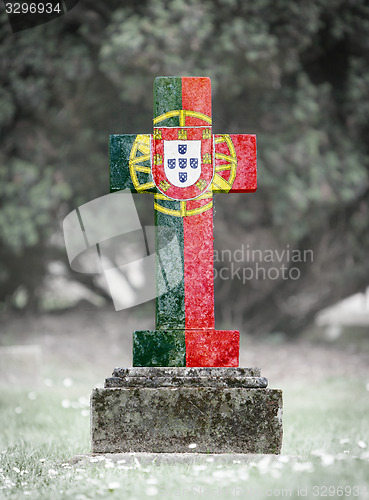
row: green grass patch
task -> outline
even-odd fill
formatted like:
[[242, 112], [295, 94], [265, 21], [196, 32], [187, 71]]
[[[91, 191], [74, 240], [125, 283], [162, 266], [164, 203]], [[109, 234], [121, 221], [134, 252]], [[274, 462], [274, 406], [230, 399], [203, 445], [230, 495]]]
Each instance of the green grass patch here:
[[2, 390], [0, 394], [0, 498], [65, 499], [135, 499], [155, 497], [162, 499], [185, 498], [215, 499], [250, 498], [255, 499], [280, 497], [285, 498], [369, 498], [368, 472], [369, 466], [369, 396], [365, 381], [341, 377], [327, 380], [315, 385], [297, 381], [284, 387], [284, 443], [281, 457], [256, 457], [247, 464], [231, 459], [229, 464], [221, 464], [216, 458], [204, 456], [201, 461], [194, 457], [194, 464], [159, 465], [154, 463], [126, 462], [112, 462], [108, 457], [98, 461], [94, 457], [72, 466], [71, 459], [74, 455], [90, 453], [88, 403], [89, 387], [62, 387], [46, 388], [35, 391]]

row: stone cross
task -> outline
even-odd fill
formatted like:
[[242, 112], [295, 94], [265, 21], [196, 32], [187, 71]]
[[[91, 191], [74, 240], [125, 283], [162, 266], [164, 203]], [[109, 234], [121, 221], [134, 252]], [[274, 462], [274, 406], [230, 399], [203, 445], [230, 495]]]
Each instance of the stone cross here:
[[252, 135], [238, 135], [212, 134], [211, 89], [210, 79], [198, 77], [157, 77], [154, 84], [154, 125], [153, 134], [125, 135], [110, 135], [110, 187], [112, 192], [127, 188], [136, 193], [154, 193], [156, 236], [156, 254], [161, 245], [166, 244], [174, 232], [180, 245], [181, 259], [174, 262], [169, 257], [164, 273], [177, 273], [181, 278], [178, 285], [165, 293], [160, 294], [161, 282], [166, 279], [157, 264], [156, 330], [152, 331], [136, 331], [133, 335], [133, 366], [237, 367], [239, 362], [239, 331], [215, 330], [214, 311], [213, 243], [213, 193], [252, 192], [256, 191], [256, 137]]

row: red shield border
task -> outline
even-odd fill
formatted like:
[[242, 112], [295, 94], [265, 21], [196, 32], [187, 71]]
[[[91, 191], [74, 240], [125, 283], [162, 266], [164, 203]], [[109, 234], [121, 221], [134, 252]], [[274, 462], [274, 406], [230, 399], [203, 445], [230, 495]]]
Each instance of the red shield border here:
[[[179, 127], [177, 128], [155, 128], [152, 151], [152, 173], [155, 184], [159, 191], [169, 198], [176, 200], [189, 200], [197, 198], [202, 194], [207, 191], [213, 179], [214, 173], [213, 136], [204, 140], [203, 135], [204, 128], [200, 127], [196, 128]], [[201, 140], [201, 173], [199, 178], [194, 185], [182, 188], [175, 186], [167, 179], [164, 169], [164, 140], [182, 140]], [[182, 139], [185, 134], [187, 139]]]

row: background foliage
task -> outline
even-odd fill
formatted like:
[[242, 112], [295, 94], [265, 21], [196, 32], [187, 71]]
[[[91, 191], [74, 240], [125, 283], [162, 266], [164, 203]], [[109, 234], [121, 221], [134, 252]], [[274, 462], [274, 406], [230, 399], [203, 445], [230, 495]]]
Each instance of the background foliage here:
[[[108, 192], [108, 134], [151, 132], [153, 78], [159, 75], [204, 75], [212, 77], [214, 131], [218, 133], [255, 132], [258, 138], [259, 189], [256, 195], [218, 195], [215, 228], [216, 248], [238, 249], [243, 244], [255, 249], [313, 249], [314, 263], [286, 263], [300, 269], [302, 279], [294, 280], [234, 280], [216, 282], [218, 324], [236, 324], [248, 331], [282, 331], [293, 334], [308, 324], [319, 309], [365, 287], [369, 281], [368, 247], [369, 143], [369, 8], [364, 0], [309, 0], [301, 3], [284, 0], [260, 0], [253, 2], [238, 0], [157, 0], [92, 2], [85, 0], [59, 20], [12, 35], [4, 12], [0, 18], [0, 134], [0, 300], [5, 308], [14, 307], [14, 295], [21, 288], [27, 292], [26, 308], [39, 308], [39, 297], [51, 261], [67, 261], [60, 239], [60, 223], [70, 210]], [[83, 278], [92, 287], [93, 279]]]

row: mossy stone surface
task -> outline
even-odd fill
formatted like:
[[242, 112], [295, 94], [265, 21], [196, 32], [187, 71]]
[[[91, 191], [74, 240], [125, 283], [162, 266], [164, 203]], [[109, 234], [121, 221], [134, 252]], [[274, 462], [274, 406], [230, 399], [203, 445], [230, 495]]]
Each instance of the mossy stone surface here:
[[112, 388], [94, 389], [91, 399], [92, 424], [92, 449], [94, 453], [146, 452], [186, 453], [191, 450], [189, 444], [196, 444], [196, 453], [265, 453], [276, 454], [280, 453], [282, 442], [282, 394], [281, 390], [238, 388], [186, 387], [172, 388], [168, 387], [154, 388]]
[[267, 378], [260, 376], [259, 368], [207, 367], [153, 367], [149, 368], [141, 367], [135, 367], [131, 368], [117, 368], [113, 370], [113, 375], [105, 380], [105, 387], [129, 387], [127, 388], [140, 387], [152, 388], [161, 387], [237, 387], [260, 388], [266, 388], [268, 384]]

